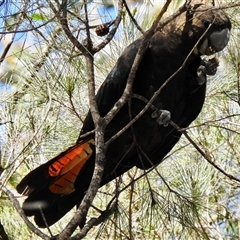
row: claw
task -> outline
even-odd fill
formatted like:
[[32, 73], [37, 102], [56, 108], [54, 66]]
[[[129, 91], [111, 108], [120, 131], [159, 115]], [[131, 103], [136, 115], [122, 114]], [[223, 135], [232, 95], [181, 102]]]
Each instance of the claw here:
[[219, 62], [217, 58], [213, 58], [209, 60], [206, 65], [206, 70], [207, 70], [206, 74], [209, 75], [215, 75], [217, 71], [218, 65], [219, 67]]
[[153, 112], [151, 116], [153, 117], [151, 118], [156, 118], [156, 122], [160, 125], [163, 125], [164, 127], [168, 126], [169, 123], [171, 119], [171, 113], [167, 110], [157, 110]]
[[201, 64], [197, 70], [197, 77], [198, 75], [197, 80], [197, 84], [200, 85], [204, 84], [206, 80], [206, 67], [202, 65]]
[[211, 57], [213, 58], [203, 59], [205, 68], [206, 68], [206, 74], [212, 76], [216, 74], [218, 66], [219, 66], [219, 62], [217, 58], [215, 57]]

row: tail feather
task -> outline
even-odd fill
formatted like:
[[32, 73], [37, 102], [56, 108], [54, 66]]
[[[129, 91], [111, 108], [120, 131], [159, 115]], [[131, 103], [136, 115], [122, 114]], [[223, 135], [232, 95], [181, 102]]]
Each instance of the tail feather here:
[[90, 156], [86, 157], [80, 162], [75, 166], [59, 178], [53, 183], [49, 186], [49, 190], [53, 193], [58, 194], [69, 194], [76, 190], [74, 184], [77, 177], [81, 169], [85, 163], [89, 158], [89, 157]]
[[85, 162], [89, 157], [92, 154], [93, 150], [90, 146], [94, 145], [94, 141], [95, 140], [91, 139], [89, 141], [85, 142], [81, 142], [78, 144], [65, 151], [64, 154], [60, 154], [60, 158], [55, 160], [49, 167], [49, 175], [54, 177], [63, 175], [64, 174], [68, 172], [72, 169], [77, 165], [83, 161], [82, 166], [83, 166]]
[[79, 145], [72, 147], [66, 154], [56, 161], [52, 163], [49, 167], [48, 171], [50, 176], [52, 176], [57, 177], [55, 181], [49, 186], [49, 190], [53, 193], [58, 194], [69, 194], [75, 190], [74, 184], [77, 177], [80, 171], [88, 159], [89, 159], [93, 152], [93, 150], [90, 146], [94, 145], [94, 140], [92, 139], [88, 141]]
[[[34, 216], [34, 220], [37, 225], [42, 228], [44, 228], [52, 225], [58, 221], [75, 206], [81, 202], [83, 197], [84, 197], [84, 193], [79, 191], [77, 193], [76, 191], [68, 195], [64, 195], [60, 197], [57, 197], [46, 190], [41, 192], [41, 197], [38, 195], [34, 195], [29, 198], [27, 198], [22, 207], [24, 211], [27, 216]], [[38, 201], [35, 200], [37, 199]], [[35, 206], [32, 205], [34, 204]]]
[[[77, 144], [63, 152], [48, 162], [40, 166], [25, 176], [17, 187], [17, 191], [21, 194], [28, 196], [23, 205], [23, 210], [27, 216], [34, 216], [38, 226], [42, 227], [46, 227], [45, 220], [48, 226], [52, 225], [68, 212], [72, 208], [81, 201], [87, 188], [88, 181], [86, 179], [84, 171], [80, 172], [88, 161], [94, 154], [94, 139], [87, 140], [83, 140]], [[41, 216], [44, 215], [44, 218]]]

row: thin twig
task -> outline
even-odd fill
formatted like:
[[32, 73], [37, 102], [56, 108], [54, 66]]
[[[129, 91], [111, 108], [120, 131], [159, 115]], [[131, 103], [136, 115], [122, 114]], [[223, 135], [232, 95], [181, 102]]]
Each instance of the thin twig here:
[[26, 216], [21, 207], [17, 199], [11, 191], [9, 190], [4, 186], [2, 186], [2, 189], [4, 192], [6, 194], [13, 204], [18, 213], [24, 221], [27, 226], [31, 229], [31, 231], [40, 237], [45, 240], [50, 240], [51, 238], [41, 231], [36, 227], [32, 224]]
[[16, 32], [16, 34], [19, 33], [24, 33], [31, 32], [35, 30], [44, 26], [45, 26], [51, 22], [53, 22], [55, 18], [55, 16], [51, 18], [47, 21], [42, 24], [38, 25], [40, 26], [29, 28], [31, 29], [17, 30], [1, 31], [0, 32], [1, 35], [5, 35], [13, 33], [15, 34]]
[[117, 197], [116, 199], [112, 199], [108, 204], [106, 208], [101, 214], [98, 218], [91, 218], [85, 225], [81, 232], [74, 236], [75, 237], [69, 238], [72, 240], [83, 239], [81, 238], [85, 237], [91, 228], [100, 224], [107, 220], [109, 217], [109, 216], [113, 214], [117, 208]]
[[89, 53], [88, 49], [83, 46], [74, 36], [70, 30], [68, 25], [67, 14], [67, 5], [66, 7], [67, 1], [63, 1], [62, 7], [61, 12], [62, 10], [62, 14], [60, 15], [59, 11], [58, 11], [50, 0], [47, 0], [48, 3], [51, 9], [54, 13], [61, 25], [61, 26], [65, 33], [68, 38], [72, 43], [79, 51], [83, 53], [83, 55], [88, 54], [90, 54]]
[[126, 10], [132, 21], [140, 32], [143, 34], [146, 33], [144, 31], [139, 25], [136, 20], [133, 16], [129, 9], [128, 4], [127, 6], [126, 0], [123, 0], [123, 3], [126, 9]]
[[222, 169], [212, 161], [210, 154], [207, 153], [202, 150], [192, 139], [188, 134], [186, 131], [187, 130], [182, 130], [178, 125], [171, 121], [170, 120], [170, 124], [177, 130], [180, 131], [195, 148], [210, 164], [220, 172], [226, 176], [231, 180], [235, 180], [236, 182], [240, 183], [240, 179], [237, 178], [232, 175], [227, 173], [227, 172]]
[[4, 60], [10, 49], [13, 43], [14, 37], [15, 37], [15, 33], [12, 37], [11, 41], [8, 43], [4, 49], [4, 50], [0, 58], [0, 66], [1, 64]]
[[122, 0], [120, 0], [118, 3], [118, 13], [116, 19], [115, 18], [113, 26], [111, 30], [107, 36], [104, 41], [103, 41], [95, 47], [93, 47], [92, 52], [94, 54], [98, 52], [106, 46], [113, 38], [113, 37], [115, 34], [121, 21], [122, 10], [123, 8], [123, 4]]

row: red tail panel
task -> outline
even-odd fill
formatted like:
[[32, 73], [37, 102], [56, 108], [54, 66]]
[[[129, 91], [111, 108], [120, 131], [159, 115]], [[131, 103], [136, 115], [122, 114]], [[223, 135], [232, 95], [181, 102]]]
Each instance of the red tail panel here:
[[76, 146], [74, 147], [69, 149], [62, 157], [55, 162], [49, 166], [49, 171], [48, 171], [50, 176], [55, 177], [60, 176], [66, 173], [77, 165], [79, 165], [77, 164], [86, 158], [86, 157], [90, 157], [93, 151], [91, 147], [89, 146], [94, 144], [94, 140], [92, 139], [84, 143], [81, 143], [81, 142]]
[[93, 149], [91, 147], [94, 143], [93, 139], [89, 140], [89, 141], [82, 143], [81, 142], [76, 146], [70, 149], [61, 157], [56, 161], [49, 166], [48, 171], [49, 175], [53, 177], [57, 177], [56, 181], [49, 186], [49, 190], [53, 193], [58, 194], [69, 194], [75, 190], [74, 185], [74, 183], [79, 173], [83, 166], [93, 153]]

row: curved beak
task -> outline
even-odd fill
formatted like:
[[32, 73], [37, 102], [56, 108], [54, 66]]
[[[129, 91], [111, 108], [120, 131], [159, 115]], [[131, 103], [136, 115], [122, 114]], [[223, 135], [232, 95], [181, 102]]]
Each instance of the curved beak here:
[[218, 52], [224, 49], [226, 46], [229, 40], [230, 36], [230, 30], [227, 28], [224, 29], [220, 31], [213, 32], [209, 37], [204, 40], [200, 47], [199, 52], [204, 55], [210, 55], [216, 52]]
[[228, 28], [227, 28], [223, 29], [224, 30], [218, 32], [214, 32], [210, 35], [209, 40], [210, 38], [210, 43], [212, 47], [215, 51], [216, 52], [223, 50], [226, 46], [229, 40], [230, 36], [230, 32]]

